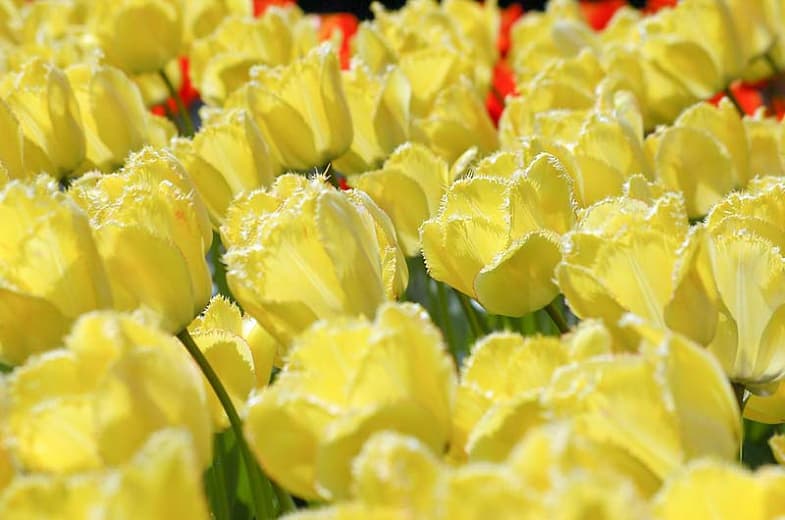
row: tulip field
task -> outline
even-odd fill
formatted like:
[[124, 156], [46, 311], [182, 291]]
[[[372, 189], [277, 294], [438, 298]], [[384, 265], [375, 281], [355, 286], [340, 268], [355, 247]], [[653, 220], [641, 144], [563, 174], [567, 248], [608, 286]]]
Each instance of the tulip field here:
[[785, 0], [550, 1], [543, 12], [489, 0], [411, 0], [398, 10], [373, 2], [368, 20], [344, 12], [312, 13], [287, 0], [0, 0], [0, 520], [463, 520], [761, 520], [785, 516]]

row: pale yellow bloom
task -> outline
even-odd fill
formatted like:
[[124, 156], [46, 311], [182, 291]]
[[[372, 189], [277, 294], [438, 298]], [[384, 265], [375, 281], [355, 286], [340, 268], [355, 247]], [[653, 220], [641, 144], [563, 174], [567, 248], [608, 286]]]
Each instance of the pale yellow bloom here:
[[423, 222], [437, 213], [442, 196], [453, 179], [453, 173], [446, 162], [423, 145], [412, 143], [406, 143], [395, 150], [379, 169], [348, 178], [350, 185], [365, 192], [387, 213], [394, 224], [401, 247], [407, 256], [416, 256], [420, 250], [419, 228]]
[[12, 181], [0, 189], [0, 220], [4, 224], [0, 235], [0, 358], [4, 363], [18, 364], [31, 354], [56, 347], [79, 314], [95, 309], [111, 307], [112, 302], [107, 275], [92, 236], [88, 218], [71, 200], [59, 191], [56, 181], [49, 177], [41, 176], [28, 182]]
[[[61, 70], [38, 59], [31, 60], [17, 73], [5, 75], [0, 82], [0, 96], [9, 107], [19, 123], [24, 137], [24, 171], [27, 176], [43, 172], [59, 178], [69, 175], [79, 167], [85, 156], [85, 137], [83, 132], [79, 106], [66, 74]], [[9, 166], [14, 169], [16, 163]]]
[[288, 345], [292, 338], [318, 319], [347, 315], [372, 317], [381, 303], [395, 298], [405, 290], [408, 274], [404, 257], [397, 244], [393, 227], [389, 219], [368, 196], [359, 191], [339, 192], [319, 177], [309, 180], [302, 176], [289, 174], [278, 177], [269, 190], [257, 190], [235, 200], [229, 208], [221, 234], [228, 253], [223, 257], [228, 267], [227, 280], [233, 294], [244, 309], [284, 345]]
[[113, 67], [78, 64], [67, 69], [66, 73], [78, 102], [85, 134], [86, 160], [80, 169], [87, 170], [96, 168], [108, 172], [122, 166], [129, 153], [139, 150], [148, 144], [158, 147], [164, 146], [176, 132], [174, 125], [164, 118], [151, 114], [147, 109], [136, 85], [121, 71]]
[[[188, 329], [193, 338], [222, 382], [240, 416], [244, 418], [246, 411], [246, 401], [253, 389], [267, 385], [277, 353], [277, 344], [252, 318], [242, 315], [237, 307], [221, 296], [216, 296], [210, 302], [204, 312], [189, 325]], [[223, 408], [206, 379], [204, 379], [205, 392], [209, 397], [209, 405], [216, 429], [225, 429], [229, 427], [229, 421]]]
[[184, 2], [180, 0], [97, 0], [91, 4], [89, 15], [89, 28], [104, 53], [108, 63], [132, 74], [161, 71], [168, 62], [179, 55], [183, 44], [184, 28]]
[[110, 281], [115, 308], [119, 310], [147, 309], [155, 312], [163, 328], [171, 332], [181, 330], [203, 309], [211, 294], [212, 285], [205, 256], [212, 240], [212, 233], [204, 209], [189, 184], [181, 165], [170, 154], [146, 151], [130, 159], [125, 169], [112, 175], [87, 174], [73, 184], [68, 192], [90, 217], [99, 251]]
[[338, 60], [329, 44], [325, 43], [311, 50], [308, 54], [286, 66], [274, 67], [259, 65], [251, 69], [251, 81], [234, 92], [226, 102], [226, 108], [247, 108], [252, 114], [270, 148], [275, 161], [285, 168], [303, 171], [321, 167], [342, 155], [352, 143], [353, 131], [351, 116], [342, 85]]
[[449, 439], [450, 419], [456, 377], [452, 361], [437, 329], [432, 325], [423, 309], [415, 304], [384, 304], [379, 310], [373, 323], [366, 318], [328, 320], [317, 323], [295, 341], [275, 382], [251, 401], [245, 432], [253, 450], [268, 475], [290, 491], [302, 497], [333, 500], [347, 496], [350, 489], [351, 461], [374, 431], [390, 430], [402, 432], [418, 438], [434, 453], [442, 453]]
[[172, 141], [172, 151], [184, 166], [210, 213], [211, 218], [216, 228], [223, 222], [227, 208], [232, 199], [242, 193], [271, 185], [279, 166], [273, 163], [266, 144], [258, 127], [248, 112], [242, 110], [221, 112], [219, 116], [208, 120], [192, 139], [179, 138]]
[[575, 218], [571, 180], [556, 159], [544, 153], [528, 162], [520, 154], [500, 153], [477, 163], [474, 176], [453, 182], [444, 196], [438, 213], [420, 227], [423, 254], [431, 276], [478, 300], [489, 312], [513, 316], [521, 316], [545, 306], [557, 296], [558, 290], [552, 281], [554, 269], [561, 259], [560, 236], [571, 228]]

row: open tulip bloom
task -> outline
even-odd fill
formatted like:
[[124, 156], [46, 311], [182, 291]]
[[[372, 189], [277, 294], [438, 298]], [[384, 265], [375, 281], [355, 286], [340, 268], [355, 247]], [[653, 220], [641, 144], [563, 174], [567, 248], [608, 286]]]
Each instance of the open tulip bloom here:
[[545, 519], [785, 519], [785, 0], [550, 0], [541, 12], [473, 0], [410, 0], [397, 11], [375, 2], [364, 21], [349, 13], [310, 14], [291, 0], [0, 0], [0, 519], [366, 520]]

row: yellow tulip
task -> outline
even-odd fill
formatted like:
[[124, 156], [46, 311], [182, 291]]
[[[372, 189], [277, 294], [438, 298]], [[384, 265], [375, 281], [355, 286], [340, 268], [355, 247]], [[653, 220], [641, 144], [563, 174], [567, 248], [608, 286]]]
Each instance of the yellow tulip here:
[[[419, 226], [438, 211], [442, 195], [452, 180], [452, 172], [448, 168], [447, 163], [422, 144], [406, 143], [395, 150], [380, 169], [348, 178], [350, 185], [367, 193], [390, 217], [395, 227], [401, 248], [407, 256], [416, 256], [420, 250]], [[400, 204], [405, 199], [407, 204]]]
[[512, 316], [521, 316], [545, 306], [557, 296], [558, 290], [552, 281], [553, 271], [561, 258], [560, 245], [561, 235], [571, 229], [575, 216], [571, 182], [563, 167], [551, 156], [543, 153], [527, 164], [520, 157], [510, 153], [500, 153], [478, 163], [473, 177], [456, 181], [448, 189], [437, 215], [424, 222], [420, 230], [424, 258], [431, 276], [478, 300], [489, 312]]
[[[210, 518], [202, 487], [200, 468], [196, 465], [192, 452], [192, 441], [188, 433], [178, 429], [165, 429], [154, 434], [138, 451], [130, 462], [119, 467], [102, 471], [65, 476], [39, 475], [26, 475], [15, 478], [0, 498], [0, 514], [4, 519], [17, 520], [40, 518], [63, 520], [76, 520], [89, 517], [99, 512], [117, 519], [147, 518], [153, 520], [162, 520], [174, 517], [198, 520]], [[174, 480], [178, 486], [170, 486]]]
[[149, 113], [135, 84], [121, 71], [112, 67], [81, 64], [68, 68], [66, 74], [71, 84], [78, 102], [85, 133], [86, 149], [86, 160], [81, 169], [86, 170], [97, 168], [107, 172], [120, 167], [130, 152], [136, 151], [147, 145], [164, 146], [176, 131], [169, 121]]
[[161, 71], [168, 62], [179, 55], [183, 44], [184, 22], [184, 8], [182, 0], [123, 0], [119, 2], [112, 0], [98, 0], [91, 4], [89, 15], [89, 29], [103, 52], [108, 63], [132, 74]]
[[[63, 72], [39, 59], [34, 59], [26, 64], [20, 72], [5, 75], [0, 83], [0, 95], [19, 122], [24, 136], [24, 169], [27, 176], [43, 172], [59, 178], [69, 175], [79, 167], [85, 156], [85, 138], [78, 104], [67, 77]], [[14, 169], [16, 163], [9, 166]]]
[[410, 105], [412, 93], [410, 84], [399, 68], [391, 68], [378, 77], [366, 66], [360, 62], [354, 62], [350, 71], [342, 71], [342, 81], [354, 128], [352, 145], [344, 154], [333, 162], [333, 166], [343, 174], [354, 174], [378, 168], [396, 147], [404, 142], [410, 134]]
[[124, 170], [111, 175], [87, 174], [72, 185], [69, 193], [90, 217], [99, 251], [109, 277], [115, 308], [119, 310], [146, 309], [155, 312], [163, 329], [173, 332], [181, 330], [203, 309], [211, 294], [212, 286], [205, 255], [212, 240], [212, 233], [203, 207], [192, 190], [186, 191], [172, 182], [187, 183], [182, 167], [171, 155], [144, 152], [131, 160]]
[[6, 103], [0, 98], [0, 132], [6, 137], [0, 143], [0, 162], [6, 178], [23, 178], [27, 175], [24, 166], [24, 135], [23, 130], [17, 118]]
[[653, 502], [655, 519], [674, 520], [686, 518], [714, 518], [720, 520], [730, 520], [740, 518], [759, 520], [775, 518], [785, 514], [785, 471], [779, 468], [765, 467], [753, 473], [741, 467], [724, 462], [709, 460], [704, 460], [691, 464], [677, 473], [667, 482]]
[[[216, 296], [210, 302], [204, 312], [191, 323], [187, 329], [221, 380], [239, 414], [245, 416], [245, 402], [254, 388], [266, 386], [269, 381], [277, 351], [277, 344], [252, 318], [242, 315], [237, 307], [221, 296]], [[216, 429], [226, 429], [230, 424], [222, 406], [207, 382], [204, 378], [205, 392], [209, 397], [209, 404]]]
[[235, 200], [229, 208], [221, 234], [227, 250], [224, 260], [228, 266], [227, 279], [233, 294], [244, 309], [284, 345], [288, 345], [293, 337], [318, 319], [361, 315], [372, 317], [381, 303], [395, 298], [405, 290], [408, 277], [405, 260], [396, 242], [395, 232], [389, 219], [364, 193], [357, 191], [339, 192], [319, 177], [309, 180], [302, 176], [289, 174], [278, 177], [270, 189], [254, 191]]
[[274, 159], [285, 168], [303, 171], [322, 167], [330, 161], [339, 158], [351, 145], [353, 134], [351, 116], [342, 85], [338, 61], [329, 44], [326, 43], [309, 51], [307, 55], [284, 67], [255, 66], [251, 70], [251, 81], [231, 95], [226, 104], [226, 108], [247, 108], [252, 114], [271, 150]]
[[3, 420], [3, 432], [10, 438], [9, 447], [15, 459], [27, 471], [68, 474], [127, 462], [144, 442], [158, 430], [172, 426], [187, 428], [193, 441], [194, 455], [201, 468], [210, 464], [212, 442], [212, 431], [206, 399], [197, 367], [177, 340], [161, 331], [129, 316], [110, 312], [87, 313], [78, 320], [65, 341], [66, 348], [50, 351], [31, 358], [11, 374], [6, 383], [4, 406], [7, 412]]
[[732, 461], [736, 458], [741, 435], [739, 411], [732, 389], [719, 363], [705, 349], [679, 336], [668, 333], [653, 337], [659, 341], [644, 341], [641, 354], [598, 357], [565, 367], [557, 372], [543, 398], [544, 405], [556, 417], [570, 418], [580, 423], [590, 438], [619, 447], [631, 455], [650, 472], [662, 480], [687, 461], [708, 456]]
[[250, 18], [253, 14], [253, 7], [251, 3], [240, 0], [192, 0], [184, 3], [184, 43], [193, 45], [197, 41], [210, 35], [227, 17], [246, 17]]
[[298, 29], [299, 25], [307, 22], [299, 8], [292, 6], [285, 9], [273, 7], [268, 8], [263, 15], [255, 19], [249, 17], [229, 16], [223, 19], [212, 33], [194, 43], [190, 54], [192, 78], [204, 100], [215, 105], [222, 105], [230, 95], [250, 79], [250, 69], [255, 65], [281, 66], [289, 64], [298, 57], [300, 51], [315, 45], [316, 32], [311, 29], [313, 42], [309, 45], [300, 36], [304, 31]]
[[424, 310], [415, 304], [384, 304], [379, 310], [373, 323], [365, 318], [343, 319], [318, 322], [296, 340], [287, 357], [285, 366], [272, 385], [264, 390], [251, 402], [245, 432], [253, 451], [268, 475], [298, 496], [331, 500], [347, 496], [351, 477], [351, 461], [374, 431], [397, 430], [418, 438], [434, 453], [440, 453], [448, 443], [455, 381], [454, 366], [438, 331], [430, 322]]
[[55, 347], [79, 315], [94, 309], [111, 307], [112, 302], [107, 275], [98, 253], [87, 217], [75, 204], [59, 191], [56, 182], [49, 177], [41, 176], [28, 182], [12, 181], [0, 189], [0, 219], [4, 224], [0, 239], [0, 358], [4, 363], [18, 364], [31, 354]]
[[608, 331], [599, 322], [583, 321], [572, 334], [557, 338], [538, 336], [527, 338], [511, 333], [494, 333], [479, 340], [462, 366], [453, 421], [453, 437], [450, 445], [452, 458], [456, 460], [483, 460], [499, 462], [505, 460], [517, 443], [529, 431], [546, 422], [548, 413], [539, 401], [557, 369], [571, 362], [611, 353], [611, 339]]
[[[681, 245], [687, 240], [689, 226], [682, 198], [675, 194], [666, 194], [654, 200], [641, 200], [624, 196], [605, 200], [587, 208], [574, 232], [567, 235], [564, 258], [555, 272], [558, 284], [574, 313], [581, 318], [591, 317], [600, 318], [617, 333], [616, 325], [625, 312], [631, 312], [649, 322], [666, 327], [666, 308], [670, 303], [680, 279], [674, 276], [681, 257], [688, 253]], [[682, 309], [684, 315], [674, 312], [675, 318], [687, 318], [694, 310]]]
[[713, 205], [734, 189], [745, 185], [750, 177], [750, 160], [745, 131], [737, 111], [726, 98], [716, 108], [707, 103], [695, 105], [684, 111], [671, 127], [664, 128], [648, 137], [645, 143], [653, 158], [656, 177], [662, 180], [666, 188], [684, 193], [689, 217], [703, 217]]
[[763, 117], [762, 112], [755, 116], [744, 118], [743, 122], [749, 144], [750, 168], [750, 174], [765, 176], [769, 175], [778, 176], [785, 176], [785, 124], [776, 121], [772, 118]]
[[232, 199], [239, 194], [258, 188], [271, 185], [278, 168], [271, 160], [266, 143], [263, 139], [257, 125], [246, 111], [226, 111], [206, 122], [192, 139], [179, 138], [172, 141], [172, 150], [185, 168], [207, 207], [214, 225], [218, 227], [223, 222], [227, 208]]
[[770, 395], [761, 395], [749, 394], [744, 409], [744, 417], [761, 423], [772, 424], [778, 424], [785, 423], [785, 382], [779, 382], [773, 390]]

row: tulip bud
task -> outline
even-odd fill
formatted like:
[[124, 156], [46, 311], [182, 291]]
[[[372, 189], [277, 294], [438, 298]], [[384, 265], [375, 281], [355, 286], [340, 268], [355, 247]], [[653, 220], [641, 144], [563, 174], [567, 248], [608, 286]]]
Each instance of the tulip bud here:
[[107, 62], [131, 74], [161, 71], [166, 64], [179, 55], [182, 45], [184, 28], [183, 13], [183, 2], [178, 0], [99, 0], [94, 3], [90, 15], [89, 28], [97, 40], [106, 57]]
[[274, 159], [285, 168], [303, 171], [322, 166], [342, 155], [351, 145], [353, 134], [351, 116], [341, 82], [338, 60], [328, 44], [323, 44], [288, 66], [273, 68], [261, 65], [251, 69], [251, 81], [232, 95], [226, 103], [227, 108], [247, 108], [252, 114], [272, 152]]
[[448, 440], [455, 381], [453, 364], [437, 329], [432, 325], [423, 309], [416, 304], [388, 304], [380, 307], [373, 322], [364, 317], [320, 322], [309, 329], [297, 339], [290, 352], [285, 367], [271, 386], [263, 390], [251, 404], [245, 430], [246, 437], [265, 471], [284, 487], [302, 497], [334, 500], [348, 495], [352, 460], [367, 439], [375, 432], [383, 430], [399, 431], [419, 439], [434, 453], [441, 453]]
[[[119, 173], [109, 175], [87, 174], [73, 184], [69, 193], [90, 217], [99, 252], [104, 261], [111, 285], [115, 308], [121, 310], [147, 309], [155, 312], [163, 329], [173, 332], [181, 330], [203, 309], [211, 294], [211, 279], [205, 256], [212, 239], [211, 231], [194, 193], [185, 191], [167, 178], [154, 173], [156, 166], [132, 163]], [[162, 169], [168, 174], [168, 166], [162, 165]]]
[[477, 164], [475, 176], [457, 181], [450, 186], [442, 201], [438, 214], [425, 222], [420, 229], [423, 254], [431, 276], [478, 300], [489, 312], [512, 316], [521, 316], [545, 306], [557, 296], [558, 290], [552, 281], [554, 269], [561, 258], [560, 245], [561, 235], [570, 229], [575, 218], [571, 181], [563, 168], [551, 155], [540, 154], [523, 169], [518, 157], [510, 153], [500, 153]]
[[59, 344], [63, 335], [80, 314], [94, 309], [111, 307], [112, 303], [108, 281], [91, 232], [88, 218], [75, 204], [59, 191], [56, 182], [50, 178], [41, 176], [26, 183], [12, 181], [0, 189], [0, 220], [6, 224], [0, 236], [0, 360], [5, 363], [20, 363], [31, 354], [52, 348]]
[[66, 71], [78, 101], [86, 138], [86, 163], [82, 169], [98, 168], [104, 171], [111, 171], [121, 166], [129, 153], [140, 149], [146, 145], [163, 146], [172, 135], [174, 128], [167, 120], [149, 113], [135, 84], [121, 71], [112, 67], [83, 65], [73, 65]]
[[229, 208], [221, 234], [227, 250], [224, 260], [228, 267], [227, 280], [233, 294], [244, 309], [284, 345], [317, 319], [359, 315], [372, 316], [380, 304], [396, 297], [405, 290], [408, 274], [404, 258], [396, 242], [394, 229], [388, 218], [364, 193], [356, 191], [339, 192], [317, 177], [310, 180], [298, 175], [287, 174], [278, 178], [270, 189], [254, 191], [235, 200]]
[[[271, 374], [274, 361], [277, 354], [277, 343], [258, 326], [253, 318], [243, 316], [237, 307], [221, 296], [216, 296], [210, 302], [204, 312], [191, 323], [188, 328], [189, 332], [222, 382], [240, 416], [246, 416], [246, 403], [250, 393], [256, 388], [266, 386]], [[229, 421], [221, 404], [210, 387], [208, 381], [204, 378], [205, 392], [208, 396], [210, 409], [216, 429], [222, 430], [229, 427]]]
[[356, 61], [351, 70], [342, 72], [343, 87], [351, 114], [354, 138], [348, 151], [332, 164], [341, 173], [352, 174], [370, 170], [379, 167], [382, 161], [409, 136], [411, 88], [408, 81], [399, 69], [388, 70], [384, 76], [377, 77], [365, 66]]
[[0, 83], [0, 98], [4, 99], [20, 124], [24, 137], [24, 167], [27, 175], [45, 172], [58, 178], [66, 176], [77, 169], [85, 158], [85, 140], [78, 104], [67, 77], [62, 71], [40, 60], [31, 60], [19, 73], [6, 75]]
[[173, 141], [172, 150], [188, 172], [196, 188], [202, 196], [213, 221], [218, 226], [223, 222], [227, 208], [234, 197], [241, 193], [272, 184], [277, 166], [272, 164], [267, 147], [255, 122], [246, 111], [230, 111], [222, 113], [220, 118], [209, 120], [191, 140], [181, 138]]
[[[452, 179], [447, 163], [424, 146], [419, 144], [407, 143], [397, 148], [385, 162], [381, 169], [348, 178], [350, 185], [367, 193], [390, 217], [396, 230], [399, 242], [406, 256], [416, 256], [420, 250], [419, 226], [438, 211], [441, 198]], [[406, 200], [407, 204], [400, 204], [401, 200]]]

